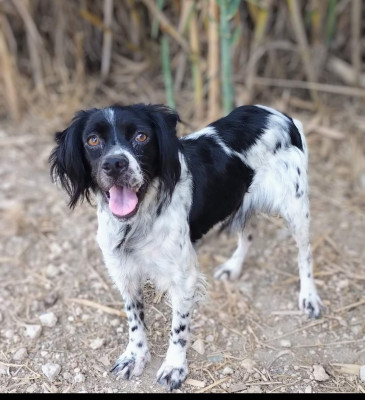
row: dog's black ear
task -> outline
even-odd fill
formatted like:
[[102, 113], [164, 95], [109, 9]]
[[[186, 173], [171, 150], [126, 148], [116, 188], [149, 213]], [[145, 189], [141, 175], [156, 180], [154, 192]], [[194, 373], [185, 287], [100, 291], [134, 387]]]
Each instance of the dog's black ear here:
[[69, 204], [69, 208], [74, 208], [79, 200], [86, 198], [89, 202], [90, 190], [92, 187], [92, 182], [90, 168], [86, 160], [83, 149], [82, 134], [88, 119], [97, 109], [93, 109], [85, 111], [80, 111], [76, 114], [69, 127], [63, 131], [55, 133], [55, 138], [57, 145], [53, 150], [49, 158], [51, 176], [54, 181], [59, 180], [62, 186], [66, 191], [70, 197]]
[[174, 189], [180, 177], [181, 171], [179, 156], [180, 143], [176, 135], [176, 126], [180, 119], [176, 111], [164, 105], [149, 105], [148, 108], [151, 115], [157, 136], [157, 140], [159, 151], [159, 169], [158, 173], [165, 191], [171, 196]]

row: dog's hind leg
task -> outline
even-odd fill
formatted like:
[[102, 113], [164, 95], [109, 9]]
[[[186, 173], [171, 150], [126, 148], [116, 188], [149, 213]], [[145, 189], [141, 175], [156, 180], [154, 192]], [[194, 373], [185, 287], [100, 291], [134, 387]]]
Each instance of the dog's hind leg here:
[[299, 308], [313, 318], [318, 318], [321, 313], [322, 306], [320, 298], [317, 293], [313, 278], [313, 264], [311, 251], [311, 247], [309, 239], [309, 203], [306, 188], [301, 188], [296, 185], [296, 193], [294, 198], [284, 203], [280, 213], [286, 220], [290, 230], [298, 246], [298, 262], [300, 281]]
[[241, 274], [244, 261], [252, 241], [252, 236], [243, 231], [238, 233], [238, 245], [236, 249], [230, 258], [225, 262], [217, 267], [214, 274], [214, 278], [222, 280], [226, 279], [229, 280], [234, 280], [238, 279]]

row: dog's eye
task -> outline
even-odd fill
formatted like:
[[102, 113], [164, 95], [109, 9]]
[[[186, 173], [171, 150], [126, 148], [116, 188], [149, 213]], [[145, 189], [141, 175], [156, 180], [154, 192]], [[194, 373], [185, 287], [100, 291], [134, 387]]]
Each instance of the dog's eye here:
[[146, 134], [141, 132], [140, 132], [136, 135], [135, 140], [138, 142], [145, 142], [147, 139], [148, 138]]
[[94, 135], [88, 138], [88, 144], [91, 146], [98, 146], [100, 143], [100, 141], [98, 137]]

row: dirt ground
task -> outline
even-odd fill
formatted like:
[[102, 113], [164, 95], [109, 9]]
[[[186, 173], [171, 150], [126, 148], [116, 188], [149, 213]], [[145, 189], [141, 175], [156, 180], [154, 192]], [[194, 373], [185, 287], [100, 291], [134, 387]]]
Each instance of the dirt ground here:
[[[315, 265], [316, 283], [325, 308], [323, 316], [317, 320], [311, 320], [297, 310], [299, 284], [296, 263], [297, 254], [295, 244], [281, 219], [258, 216], [251, 224], [254, 239], [241, 278], [234, 283], [216, 282], [212, 279], [214, 267], [230, 256], [235, 247], [235, 238], [213, 231], [204, 238], [198, 251], [201, 267], [209, 282], [208, 297], [194, 311], [191, 345], [188, 351], [189, 377], [179, 392], [365, 392], [365, 383], [360, 380], [359, 369], [365, 362], [365, 297], [364, 292], [365, 270], [365, 172], [363, 160], [365, 118], [350, 111], [339, 116], [334, 113], [327, 117], [328, 129], [315, 130], [309, 113], [291, 113], [304, 122], [310, 151], [311, 235]], [[126, 346], [128, 331], [121, 298], [108, 276], [95, 240], [96, 228], [95, 210], [86, 204], [72, 212], [67, 209], [65, 194], [50, 181], [47, 160], [53, 144], [53, 133], [67, 123], [58, 116], [48, 120], [30, 115], [20, 124], [3, 123], [0, 127], [0, 369], [0, 392], [166, 392], [154, 380], [167, 348], [171, 310], [167, 299], [148, 284], [144, 288], [146, 303], [146, 320], [152, 359], [141, 376], [126, 382], [117, 378], [108, 371]], [[44, 375], [48, 364], [56, 364], [53, 380]], [[48, 318], [46, 322], [39, 317], [53, 312], [58, 321]]]

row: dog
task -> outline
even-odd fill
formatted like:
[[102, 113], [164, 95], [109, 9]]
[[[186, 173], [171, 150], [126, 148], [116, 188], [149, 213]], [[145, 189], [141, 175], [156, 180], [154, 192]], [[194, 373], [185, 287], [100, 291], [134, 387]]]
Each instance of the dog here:
[[241, 106], [201, 130], [179, 139], [176, 134], [176, 125], [181, 120], [175, 111], [164, 105], [135, 104], [127, 106], [116, 105], [104, 108], [79, 111], [68, 128], [55, 134], [56, 146], [50, 155], [51, 175], [68, 192], [71, 209], [84, 199], [90, 202], [92, 193], [96, 196], [98, 225], [97, 238], [108, 272], [121, 293], [125, 305], [129, 328], [129, 342], [123, 354], [118, 358], [112, 371], [126, 379], [140, 375], [150, 358], [145, 327], [142, 285], [147, 278], [161, 290], [169, 293], [172, 306], [172, 324], [166, 356], [157, 374], [157, 381], [171, 391], [180, 387], [188, 375], [186, 355], [189, 337], [192, 308], [200, 293], [204, 291], [205, 281], [199, 270], [194, 244], [215, 225], [222, 223], [238, 233], [238, 246], [231, 258], [215, 270], [215, 278], [234, 280], [240, 276], [244, 260], [250, 245], [250, 238], [245, 231], [246, 222], [253, 214], [261, 212], [283, 216], [297, 244], [300, 281], [299, 308], [313, 318], [320, 317], [322, 305], [314, 284], [309, 229], [310, 222], [307, 176], [308, 153], [302, 125], [299, 121], [266, 106]]

